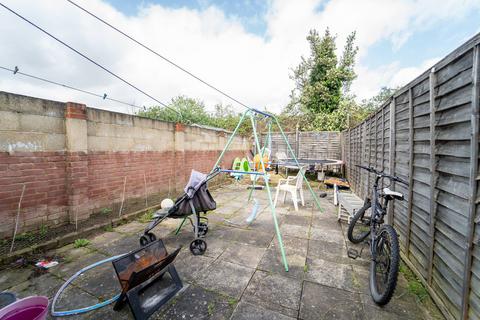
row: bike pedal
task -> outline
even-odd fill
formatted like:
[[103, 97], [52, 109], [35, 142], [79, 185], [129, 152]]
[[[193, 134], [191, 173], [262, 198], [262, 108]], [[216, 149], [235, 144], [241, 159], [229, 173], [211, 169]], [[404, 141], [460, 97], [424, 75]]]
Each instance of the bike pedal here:
[[360, 255], [358, 251], [358, 250], [351, 248], [347, 250], [347, 256], [352, 259], [357, 259]]

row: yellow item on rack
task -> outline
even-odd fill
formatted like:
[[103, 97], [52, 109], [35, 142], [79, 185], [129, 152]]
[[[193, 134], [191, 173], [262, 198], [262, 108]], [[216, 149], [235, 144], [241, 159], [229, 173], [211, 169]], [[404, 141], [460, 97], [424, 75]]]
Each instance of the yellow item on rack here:
[[[261, 156], [260, 154], [256, 154], [253, 159], [255, 170], [259, 172], [264, 172], [264, 171], [261, 164]], [[269, 161], [269, 157], [266, 155], [263, 156], [263, 161], [265, 164], [266, 168], [269, 168], [269, 164], [268, 166]]]

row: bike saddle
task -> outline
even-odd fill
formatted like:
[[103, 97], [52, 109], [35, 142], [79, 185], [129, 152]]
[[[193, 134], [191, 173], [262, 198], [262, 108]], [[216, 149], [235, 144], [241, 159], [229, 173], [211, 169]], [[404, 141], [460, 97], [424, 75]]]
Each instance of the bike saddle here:
[[383, 191], [384, 194], [393, 198], [400, 200], [404, 200], [404, 195], [399, 192], [393, 191], [388, 188], [384, 188]]

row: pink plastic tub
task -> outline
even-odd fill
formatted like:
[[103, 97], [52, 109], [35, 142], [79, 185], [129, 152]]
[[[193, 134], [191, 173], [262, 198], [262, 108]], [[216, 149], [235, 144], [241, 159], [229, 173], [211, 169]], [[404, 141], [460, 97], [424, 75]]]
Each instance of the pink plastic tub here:
[[0, 320], [42, 320], [46, 319], [47, 314], [48, 310], [48, 298], [41, 296], [32, 296], [17, 301], [11, 304], [0, 310]]

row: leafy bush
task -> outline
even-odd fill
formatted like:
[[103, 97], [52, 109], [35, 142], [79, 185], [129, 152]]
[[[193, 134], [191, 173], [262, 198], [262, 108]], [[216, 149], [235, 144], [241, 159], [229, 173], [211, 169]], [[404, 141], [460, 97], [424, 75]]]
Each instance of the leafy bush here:
[[87, 239], [76, 239], [74, 242], [74, 247], [77, 248], [85, 247], [89, 245], [90, 243], [91, 242]]

